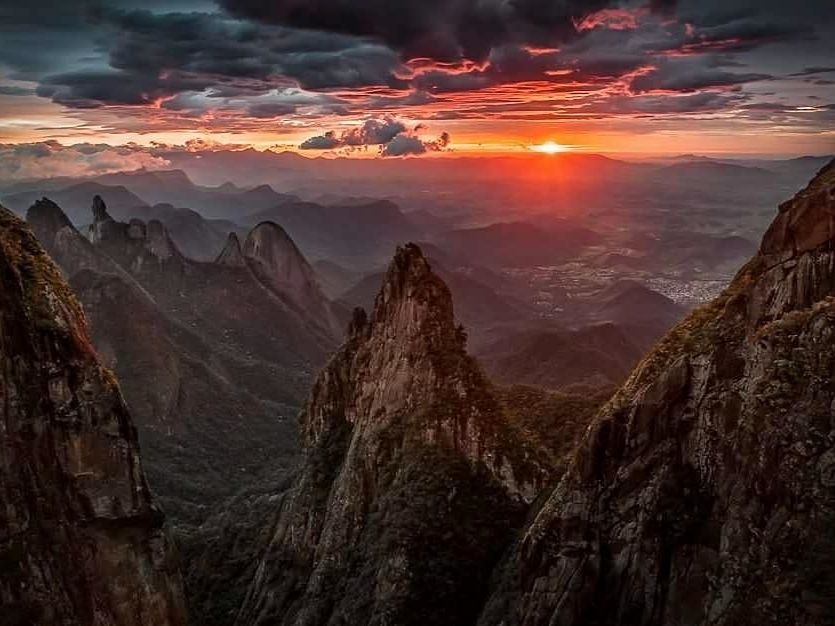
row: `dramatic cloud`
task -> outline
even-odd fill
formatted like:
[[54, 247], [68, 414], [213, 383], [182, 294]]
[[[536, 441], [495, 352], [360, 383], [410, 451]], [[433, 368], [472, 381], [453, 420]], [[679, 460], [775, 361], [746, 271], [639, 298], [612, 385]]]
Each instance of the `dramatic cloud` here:
[[112, 146], [101, 144], [78, 144], [66, 146], [54, 141], [28, 144], [0, 144], [0, 179], [5, 182], [66, 176], [73, 177], [95, 176], [113, 172], [141, 169], [162, 169], [170, 165], [169, 161], [153, 154], [146, 148], [134, 145]]
[[432, 151], [441, 151], [448, 147], [450, 140], [449, 134], [445, 132], [436, 140], [423, 140], [416, 134], [422, 127], [409, 130], [404, 122], [391, 117], [384, 117], [379, 119], [368, 119], [361, 126], [344, 131], [338, 135], [333, 130], [320, 135], [311, 137], [300, 144], [299, 148], [303, 150], [334, 150], [343, 148], [349, 150], [378, 146], [380, 156], [396, 156], [417, 155]]
[[714, 67], [701, 61], [696, 63], [687, 58], [663, 60], [654, 68], [635, 77], [630, 84], [632, 91], [638, 93], [653, 91], [664, 91], [693, 92], [710, 88], [723, 88], [732, 87], [750, 82], [771, 79], [771, 75], [763, 74], [730, 72], [720, 67]]
[[[67, 0], [36, 12], [29, 5], [0, 2], [0, 135], [28, 140], [70, 128], [61, 137], [124, 135], [118, 142], [155, 132], [157, 140], [170, 132], [224, 133], [236, 143], [241, 133], [257, 134], [262, 142], [286, 141], [294, 145], [313, 128], [352, 128], [356, 136], [337, 131], [312, 137], [302, 145], [315, 150], [378, 146], [383, 154], [413, 154], [436, 149], [407, 128], [364, 128], [364, 120], [390, 114], [398, 119], [448, 120], [457, 140], [483, 126], [493, 134], [524, 134], [524, 126], [497, 128], [497, 122], [567, 122], [586, 119], [625, 118], [645, 132], [673, 120], [685, 133], [692, 123], [711, 117], [763, 124], [769, 119], [783, 132], [826, 132], [821, 111], [798, 108], [812, 101], [831, 102], [833, 97], [831, 41], [835, 40], [835, 17], [826, 0], [571, 0], [274, 0], [265, 3], [251, 0]], [[771, 94], [784, 94], [784, 110], [755, 106], [775, 99]], [[28, 111], [38, 109], [37, 124]]]
[[493, 48], [509, 43], [521, 43], [535, 45], [552, 45], [576, 35], [576, 20], [617, 3], [613, 0], [563, 0], [559, 2], [531, 0], [401, 0], [393, 6], [390, 0], [342, 0], [338, 2], [327, 0], [275, 0], [268, 2], [253, 0], [219, 0], [231, 14], [266, 22], [308, 29], [321, 30], [377, 39], [400, 53], [404, 59], [424, 57], [440, 60], [470, 59], [485, 60]]

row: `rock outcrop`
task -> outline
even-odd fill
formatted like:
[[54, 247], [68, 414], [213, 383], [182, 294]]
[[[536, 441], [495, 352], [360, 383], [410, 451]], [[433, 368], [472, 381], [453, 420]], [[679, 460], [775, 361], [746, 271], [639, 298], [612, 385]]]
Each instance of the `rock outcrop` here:
[[251, 271], [269, 288], [280, 297], [290, 301], [328, 331], [338, 336], [342, 331], [342, 323], [333, 311], [332, 306], [318, 284], [315, 272], [288, 234], [278, 225], [269, 221], [258, 224], [248, 235], [243, 246], [243, 255]]
[[[38, 240], [52, 258], [61, 261], [61, 268], [68, 277], [83, 269], [88, 269], [108, 273], [120, 273], [118, 266], [111, 260], [97, 252], [90, 241], [79, 233], [68, 217], [58, 205], [45, 197], [34, 203], [27, 212], [26, 219]], [[97, 203], [97, 212], [106, 211], [102, 203]]]
[[111, 217], [104, 202], [100, 196], [95, 196], [92, 204], [93, 222], [89, 228], [89, 239], [99, 249], [123, 268], [136, 275], [147, 274], [157, 278], [161, 271], [168, 273], [183, 271], [187, 261], [170, 238], [163, 224], [157, 220], [144, 221], [135, 218], [126, 223], [117, 221]]
[[[163, 531], [163, 515], [150, 495], [141, 467], [136, 433], [113, 376], [101, 366], [89, 340], [82, 310], [61, 275], [23, 222], [0, 206], [0, 395], [3, 419], [0, 431], [0, 621], [7, 624], [65, 626], [184, 626], [187, 620], [177, 559]], [[66, 226], [57, 213], [50, 214], [59, 230]]]
[[371, 317], [357, 308], [345, 343], [317, 379], [301, 418], [305, 456], [296, 484], [284, 500], [272, 542], [261, 562], [238, 621], [242, 625], [279, 624], [307, 626], [330, 624], [462, 625], [473, 622], [484, 598], [491, 570], [550, 474], [534, 446], [506, 419], [475, 362], [465, 353], [465, 332], [455, 325], [449, 289], [432, 271], [416, 245], [400, 248], [388, 271]]
[[480, 621], [483, 626], [518, 625], [582, 626], [671, 625], [703, 626], [774, 625], [817, 626], [835, 621], [835, 596], [831, 590], [835, 567], [835, 247], [835, 161], [792, 200], [782, 205], [757, 254], [740, 272], [720, 298], [691, 314], [661, 341], [595, 419], [564, 477], [523, 537], [518, 551], [506, 566]]
[[230, 233], [226, 244], [215, 262], [216, 264], [234, 267], [244, 267], [245, 263], [239, 238], [236, 233]]

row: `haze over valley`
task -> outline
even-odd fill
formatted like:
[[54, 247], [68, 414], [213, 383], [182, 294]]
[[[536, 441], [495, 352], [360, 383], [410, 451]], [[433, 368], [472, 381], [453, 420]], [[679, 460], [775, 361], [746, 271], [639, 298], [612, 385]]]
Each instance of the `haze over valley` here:
[[397, 0], [112, 0], [74, 0], [36, 5], [0, 3], [0, 626], [827, 626], [835, 623], [835, 59], [833, 7], [821, 0]]

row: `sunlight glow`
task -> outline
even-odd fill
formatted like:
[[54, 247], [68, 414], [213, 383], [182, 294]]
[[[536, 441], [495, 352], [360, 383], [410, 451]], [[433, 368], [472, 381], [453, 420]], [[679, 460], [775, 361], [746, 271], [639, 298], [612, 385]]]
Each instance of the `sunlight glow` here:
[[569, 146], [551, 141], [548, 141], [541, 144], [531, 145], [530, 149], [534, 151], [549, 154], [557, 154], [569, 150]]

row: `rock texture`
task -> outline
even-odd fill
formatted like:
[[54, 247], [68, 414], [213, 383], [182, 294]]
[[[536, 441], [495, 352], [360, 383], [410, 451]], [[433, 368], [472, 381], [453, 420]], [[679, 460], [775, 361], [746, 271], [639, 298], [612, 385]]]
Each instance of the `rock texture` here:
[[835, 597], [831, 590], [835, 567], [835, 350], [835, 161], [792, 200], [782, 205], [755, 258], [745, 266], [720, 298], [689, 316], [661, 341], [595, 419], [565, 476], [526, 532], [497, 584], [480, 621], [483, 626], [682, 625], [690, 626], [783, 625], [809, 626], [834, 623]]
[[[178, 564], [162, 528], [163, 516], [151, 497], [141, 468], [136, 434], [113, 376], [100, 365], [88, 338], [82, 309], [59, 273], [24, 223], [0, 206], [0, 395], [3, 419], [0, 431], [0, 620], [3, 624], [66, 626], [180, 626], [187, 623]], [[59, 230], [66, 225], [57, 213], [52, 215]]]
[[455, 325], [450, 291], [430, 268], [417, 246], [409, 245], [397, 251], [370, 317], [357, 308], [345, 343], [317, 379], [301, 419], [305, 456], [295, 487], [284, 497], [271, 545], [263, 557], [237, 623], [241, 624], [346, 625], [459, 625], [473, 622], [483, 601], [491, 569], [523, 521], [526, 509], [548, 480], [548, 467], [537, 449], [506, 419], [476, 364], [466, 353], [464, 331]]

